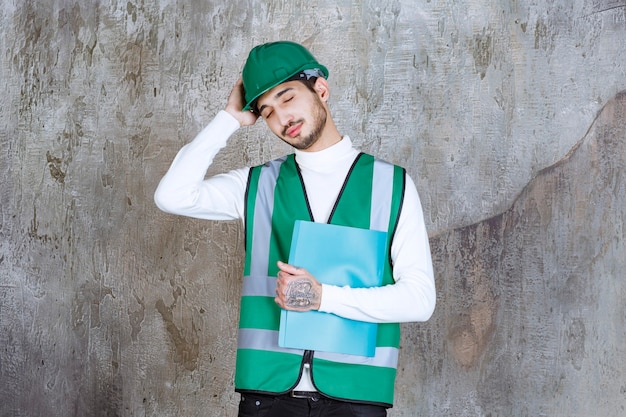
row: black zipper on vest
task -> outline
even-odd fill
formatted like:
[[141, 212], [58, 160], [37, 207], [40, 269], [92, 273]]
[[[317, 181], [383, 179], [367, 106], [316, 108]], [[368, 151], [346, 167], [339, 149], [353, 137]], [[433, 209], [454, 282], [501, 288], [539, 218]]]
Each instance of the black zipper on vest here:
[[311, 221], [315, 221], [312, 212], [309, 201], [307, 191], [306, 193], [306, 188], [299, 165], [295, 159], [295, 157], [294, 156], [294, 161], [296, 168], [297, 173], [301, 184], [302, 190], [303, 190], [306, 204], [309, 215]]
[[303, 355], [301, 377], [303, 376], [305, 365], [309, 364], [309, 375], [311, 382], [315, 385], [313, 381], [312, 364], [312, 362], [314, 351], [310, 350], [305, 350]]

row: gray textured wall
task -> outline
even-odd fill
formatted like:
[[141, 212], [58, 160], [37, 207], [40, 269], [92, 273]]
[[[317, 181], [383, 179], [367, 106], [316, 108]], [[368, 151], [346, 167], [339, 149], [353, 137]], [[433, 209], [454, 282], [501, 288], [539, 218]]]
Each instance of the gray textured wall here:
[[[338, 124], [361, 148], [406, 167], [418, 184], [430, 233], [439, 293], [437, 312], [427, 324], [405, 324], [396, 405], [390, 416], [620, 416], [626, 406], [626, 309], [624, 228], [626, 129], [626, 43], [626, 0], [599, 0], [319, 1], [140, 1], [2, 0], [0, 15], [0, 319], [0, 416], [234, 416], [238, 395], [233, 393], [232, 381], [242, 249], [240, 224], [195, 221], [159, 213], [152, 201], [153, 190], [179, 148], [190, 139], [221, 109], [251, 46], [264, 41], [290, 39], [305, 43], [331, 69], [332, 108]], [[238, 133], [219, 156], [211, 172], [257, 163], [288, 151], [261, 124]]]

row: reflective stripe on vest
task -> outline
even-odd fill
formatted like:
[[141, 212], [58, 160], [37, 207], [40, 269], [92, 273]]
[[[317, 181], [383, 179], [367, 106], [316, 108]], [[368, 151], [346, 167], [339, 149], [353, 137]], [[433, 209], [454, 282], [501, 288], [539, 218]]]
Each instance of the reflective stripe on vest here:
[[[375, 357], [370, 357], [341, 354], [329, 352], [315, 352], [315, 357], [321, 359], [337, 362], [385, 367], [392, 368], [396, 368], [398, 360], [397, 348], [389, 347], [377, 347]], [[239, 346], [246, 346], [247, 349], [253, 349], [296, 354], [301, 354], [302, 350], [281, 347], [275, 342], [278, 338], [278, 332], [274, 331], [253, 329], [239, 329], [238, 336]]]
[[[290, 155], [258, 167], [252, 168], [246, 198], [246, 260], [243, 283], [235, 385], [238, 391], [287, 392], [299, 380], [303, 350], [278, 347], [278, 331], [280, 310], [274, 302], [276, 273], [275, 256], [284, 261], [288, 255], [288, 244], [295, 219], [311, 220], [305, 193], [294, 158]], [[314, 352], [312, 369], [313, 381], [321, 392], [333, 397], [391, 405], [393, 398], [393, 385], [398, 356], [399, 324], [380, 324], [378, 342], [374, 358], [323, 352]], [[355, 227], [363, 227], [388, 232], [386, 276], [383, 284], [393, 283], [389, 254], [392, 236], [399, 214], [404, 182], [404, 171], [398, 167], [362, 154], [356, 160], [345, 183], [330, 222]], [[352, 224], [353, 213], [347, 205], [354, 199], [361, 201], [365, 198], [370, 205], [369, 224]], [[278, 217], [274, 209], [275, 201], [281, 209]], [[285, 195], [279, 189], [289, 190], [288, 201]], [[381, 390], [381, 384], [388, 387]], [[352, 381], [356, 377], [360, 382]]]

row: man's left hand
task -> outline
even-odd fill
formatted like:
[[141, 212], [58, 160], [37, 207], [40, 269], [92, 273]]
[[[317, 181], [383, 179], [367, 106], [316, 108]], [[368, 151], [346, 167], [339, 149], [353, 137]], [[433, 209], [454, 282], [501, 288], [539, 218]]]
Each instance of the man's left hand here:
[[322, 286], [309, 272], [304, 269], [288, 264], [279, 261], [277, 264], [280, 270], [277, 277], [275, 302], [283, 309], [304, 312], [302, 311], [318, 310], [321, 304]]

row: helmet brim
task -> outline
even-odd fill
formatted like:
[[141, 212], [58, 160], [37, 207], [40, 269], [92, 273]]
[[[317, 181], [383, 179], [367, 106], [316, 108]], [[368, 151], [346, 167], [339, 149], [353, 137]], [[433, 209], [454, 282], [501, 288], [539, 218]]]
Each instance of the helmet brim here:
[[277, 81], [259, 89], [260, 92], [250, 99], [247, 102], [242, 109], [242, 111], [248, 111], [253, 109], [255, 102], [264, 94], [268, 91], [281, 84], [287, 81], [299, 73], [306, 70], [313, 69], [319, 69], [323, 74], [325, 79], [327, 79], [329, 74], [328, 69], [324, 65], [318, 64], [313, 65], [310, 63], [305, 65], [304, 65], [292, 73]]

